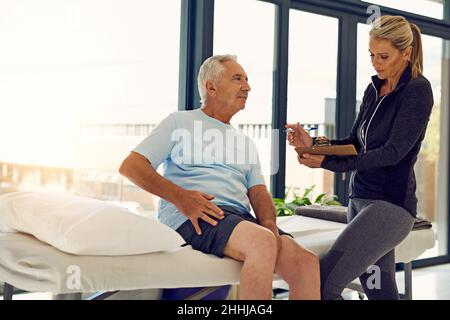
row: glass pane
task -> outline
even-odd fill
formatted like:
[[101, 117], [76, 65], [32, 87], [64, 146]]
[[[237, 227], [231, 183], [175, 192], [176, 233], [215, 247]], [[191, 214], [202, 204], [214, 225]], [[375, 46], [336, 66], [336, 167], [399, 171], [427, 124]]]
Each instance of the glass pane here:
[[[444, 6], [443, 5], [443, 0], [374, 0], [369, 2], [375, 4], [376, 4], [397, 9], [414, 13], [438, 19], [443, 19]], [[381, 12], [382, 16], [383, 14], [382, 10]]]
[[[337, 63], [338, 39], [338, 19], [294, 10], [290, 10], [290, 22], [288, 92], [288, 122], [298, 122], [307, 127], [315, 127], [319, 129], [311, 132], [311, 136], [326, 136], [330, 138], [335, 138], [335, 118]], [[305, 189], [315, 186], [312, 199], [324, 192], [331, 196], [334, 192], [334, 173], [321, 169], [311, 169], [298, 163], [296, 151], [287, 144], [286, 171], [286, 187], [297, 188], [302, 195]], [[317, 41], [317, 34], [321, 34], [321, 40]], [[313, 27], [315, 32], [310, 32]]]
[[371, 63], [368, 42], [369, 44], [369, 38], [370, 26], [366, 24], [358, 24], [357, 37], [357, 81], [356, 86], [357, 107], [356, 109], [358, 115], [359, 111], [359, 108], [363, 98], [364, 92], [371, 80], [370, 77], [375, 74]]
[[[450, 73], [448, 61], [449, 57], [448, 46], [448, 42], [436, 37], [424, 35], [423, 38], [424, 60], [424, 74], [430, 81], [433, 89], [434, 101], [434, 105], [424, 141], [415, 168], [417, 182], [418, 210], [419, 215], [431, 221], [437, 236], [436, 246], [424, 254], [421, 258], [447, 254], [447, 239], [448, 235], [447, 224], [448, 213], [446, 204], [448, 191], [447, 185], [448, 173], [446, 163], [448, 163], [448, 152], [444, 152], [447, 148], [444, 144], [448, 145], [447, 139], [441, 139], [441, 137], [448, 136], [448, 101], [450, 84], [449, 86], [448, 78], [443, 80], [442, 75]], [[443, 44], [447, 42], [446, 53], [446, 64], [443, 55]]]
[[0, 54], [0, 109], [3, 116], [0, 128], [0, 145], [0, 192], [19, 190], [63, 190], [119, 203], [123, 200], [136, 207], [143, 206], [149, 210], [155, 210], [154, 198], [143, 192], [138, 195], [137, 189], [123, 182], [118, 173], [118, 167], [129, 151], [147, 135], [154, 125], [170, 112], [177, 110], [180, 14], [181, 0], [160, 2], [141, 0], [126, 2], [117, 0], [41, 1], [25, 0], [21, 1], [1, 1], [0, 6], [0, 40], [2, 47]]
[[[449, 56], [448, 42], [439, 38], [423, 35], [424, 65], [424, 75], [431, 83], [435, 102], [427, 130], [418, 159], [414, 169], [416, 174], [418, 205], [418, 216], [430, 220], [433, 224], [433, 229], [437, 235], [436, 246], [426, 252], [420, 258], [436, 256], [446, 254], [447, 232], [447, 181], [448, 143], [446, 138], [448, 134], [448, 106], [449, 88], [448, 77], [443, 79], [442, 75], [449, 75]], [[357, 98], [360, 103], [365, 89], [370, 82], [370, 77], [375, 73], [371, 65], [368, 46], [370, 26], [361, 23], [358, 27], [358, 60], [357, 83]], [[443, 46], [447, 42], [447, 47]]]
[[[252, 139], [256, 143], [266, 184], [270, 189], [271, 153], [272, 89], [273, 56], [274, 48], [274, 4], [250, 0], [215, 0], [214, 42], [214, 54], [224, 54], [228, 53], [237, 55], [238, 60], [248, 75], [251, 88], [245, 109], [236, 114], [232, 120], [232, 124]], [[245, 24], [250, 19], [251, 23]]]

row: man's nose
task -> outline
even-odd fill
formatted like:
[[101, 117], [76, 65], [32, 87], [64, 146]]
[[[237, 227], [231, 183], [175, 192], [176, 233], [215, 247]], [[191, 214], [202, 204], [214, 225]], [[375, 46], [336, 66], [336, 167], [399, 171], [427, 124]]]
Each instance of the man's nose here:
[[251, 90], [251, 88], [249, 84], [247, 83], [246, 83], [243, 88], [242, 90], [246, 92], [252, 91]]

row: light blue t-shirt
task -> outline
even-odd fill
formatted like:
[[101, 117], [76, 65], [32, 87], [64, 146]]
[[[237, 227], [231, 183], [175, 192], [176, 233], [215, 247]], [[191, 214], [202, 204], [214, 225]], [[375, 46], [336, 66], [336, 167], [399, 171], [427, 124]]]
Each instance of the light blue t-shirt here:
[[[239, 210], [251, 211], [248, 191], [252, 186], [265, 184], [261, 169], [256, 147], [253, 141], [233, 127], [207, 115], [200, 108], [192, 111], [181, 111], [172, 113], [161, 122], [133, 151], [142, 155], [148, 159], [155, 170], [163, 163], [163, 176], [167, 179], [185, 189], [202, 192], [215, 196], [212, 202], [218, 205], [234, 206]], [[159, 205], [158, 220], [175, 230], [188, 219], [173, 204], [161, 199]]]

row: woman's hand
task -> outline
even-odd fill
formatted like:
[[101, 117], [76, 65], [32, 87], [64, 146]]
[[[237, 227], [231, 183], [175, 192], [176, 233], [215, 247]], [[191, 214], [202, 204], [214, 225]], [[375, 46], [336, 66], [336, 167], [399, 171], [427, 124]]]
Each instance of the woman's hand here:
[[315, 155], [307, 154], [303, 154], [301, 158], [299, 155], [297, 156], [299, 163], [306, 166], [310, 168], [321, 168], [322, 163], [325, 157], [326, 156], [320, 155]]
[[286, 123], [285, 128], [289, 130], [287, 136], [290, 145], [296, 147], [311, 147], [313, 142], [312, 138], [310, 136], [303, 128], [299, 123], [295, 123], [297, 124], [287, 124]]

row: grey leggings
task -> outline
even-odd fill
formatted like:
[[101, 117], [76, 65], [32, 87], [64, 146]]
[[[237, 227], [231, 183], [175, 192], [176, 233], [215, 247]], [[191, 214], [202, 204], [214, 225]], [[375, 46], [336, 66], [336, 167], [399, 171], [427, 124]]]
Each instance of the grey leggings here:
[[[380, 200], [370, 200], [354, 198], [349, 202], [347, 217], [349, 224], [337, 239], [328, 252], [320, 259], [321, 285], [322, 299], [340, 299], [343, 289], [358, 276], [369, 299], [399, 299], [398, 291], [395, 280], [395, 248], [410, 232], [414, 223], [414, 217], [403, 208], [388, 202]], [[379, 278], [379, 282], [374, 281], [378, 269]], [[380, 268], [373, 267], [375, 265]]]

